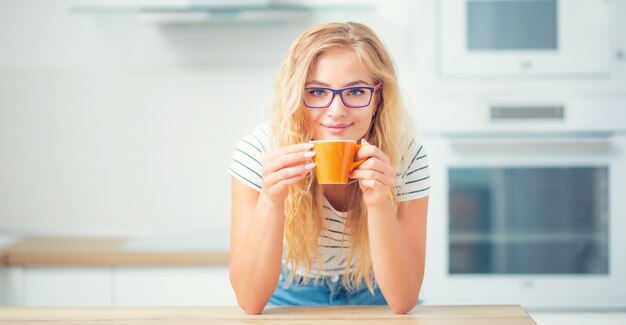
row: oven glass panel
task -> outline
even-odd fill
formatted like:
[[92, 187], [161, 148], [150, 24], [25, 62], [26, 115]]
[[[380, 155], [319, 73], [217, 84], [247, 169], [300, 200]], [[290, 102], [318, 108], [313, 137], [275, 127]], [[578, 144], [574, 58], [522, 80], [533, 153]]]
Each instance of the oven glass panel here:
[[467, 0], [467, 47], [469, 51], [484, 50], [556, 50], [558, 46], [557, 31], [557, 0]]
[[452, 168], [448, 169], [449, 189], [449, 273], [454, 274], [590, 274], [608, 274], [608, 166], [594, 167], [501, 168]]

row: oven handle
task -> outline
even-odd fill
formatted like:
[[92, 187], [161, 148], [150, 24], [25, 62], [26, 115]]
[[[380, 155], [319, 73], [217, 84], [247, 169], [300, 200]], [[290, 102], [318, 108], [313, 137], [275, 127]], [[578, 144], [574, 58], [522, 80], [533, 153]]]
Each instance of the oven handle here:
[[453, 149], [463, 150], [490, 149], [507, 147], [539, 147], [543, 148], [556, 147], [563, 149], [567, 148], [585, 150], [609, 150], [613, 136], [612, 132], [596, 132], [598, 133], [544, 134], [481, 134], [456, 134], [447, 136]]

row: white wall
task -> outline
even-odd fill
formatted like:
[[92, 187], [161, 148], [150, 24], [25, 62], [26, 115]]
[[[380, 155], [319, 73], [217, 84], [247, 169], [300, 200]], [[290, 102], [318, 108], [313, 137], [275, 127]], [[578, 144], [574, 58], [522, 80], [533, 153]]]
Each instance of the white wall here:
[[[234, 145], [239, 138], [264, 120], [272, 98], [272, 87], [278, 67], [292, 40], [307, 27], [317, 22], [355, 20], [367, 23], [378, 33], [395, 59], [407, 102], [416, 122], [424, 129], [435, 122], [419, 118], [437, 110], [436, 100], [450, 98], [484, 102], [533, 98], [553, 102], [574, 96], [624, 95], [626, 91], [626, 61], [613, 61], [610, 79], [599, 80], [478, 80], [441, 80], [436, 65], [435, 0], [411, 1], [377, 1], [373, 10], [316, 10], [310, 19], [274, 24], [234, 24], [171, 26], [141, 24], [133, 13], [99, 14], [76, 14], [69, 11], [70, 0], [0, 0], [0, 230], [34, 233], [121, 233], [126, 234], [227, 232], [229, 227], [229, 177], [226, 172]], [[626, 49], [626, 19], [613, 19], [619, 26], [612, 26], [612, 38]], [[626, 17], [626, 1], [615, 1], [614, 17]]]
[[403, 1], [381, 6], [372, 12], [342, 10], [316, 12], [311, 20], [288, 22], [282, 25], [254, 24], [167, 26], [140, 24], [132, 13], [100, 14], [75, 14], [68, 10], [69, 1], [26, 0], [22, 1], [0, 0], [0, 230], [33, 233], [130, 234], [227, 232], [229, 227], [229, 177], [226, 172], [234, 145], [239, 138], [263, 121], [272, 98], [272, 87], [278, 67], [291, 41], [308, 26], [318, 21], [355, 19], [369, 23], [386, 42], [401, 67], [407, 65], [408, 13], [403, 8]]

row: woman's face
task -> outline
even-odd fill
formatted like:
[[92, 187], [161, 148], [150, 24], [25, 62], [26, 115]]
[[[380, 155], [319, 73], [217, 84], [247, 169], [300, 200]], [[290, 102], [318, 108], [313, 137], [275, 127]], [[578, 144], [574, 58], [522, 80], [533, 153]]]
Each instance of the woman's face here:
[[[313, 108], [305, 107], [309, 121], [312, 125], [314, 133], [313, 140], [359, 140], [364, 137], [370, 126], [379, 97], [374, 93], [368, 106], [360, 108], [352, 108], [345, 106], [339, 95], [335, 95], [329, 107], [325, 108]], [[308, 76], [304, 87], [323, 87], [337, 89], [354, 86], [374, 86], [374, 81], [369, 72], [359, 61], [353, 50], [346, 48], [328, 50], [320, 55], [316, 64]]]

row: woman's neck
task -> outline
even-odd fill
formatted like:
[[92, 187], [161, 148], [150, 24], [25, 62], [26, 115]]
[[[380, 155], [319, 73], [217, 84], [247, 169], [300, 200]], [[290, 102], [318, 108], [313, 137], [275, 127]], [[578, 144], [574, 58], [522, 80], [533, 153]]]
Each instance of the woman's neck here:
[[329, 202], [333, 207], [336, 210], [340, 212], [346, 212], [347, 208], [346, 200], [347, 188], [348, 185], [344, 184], [326, 184], [328, 185], [323, 185], [323, 189], [324, 195]]

